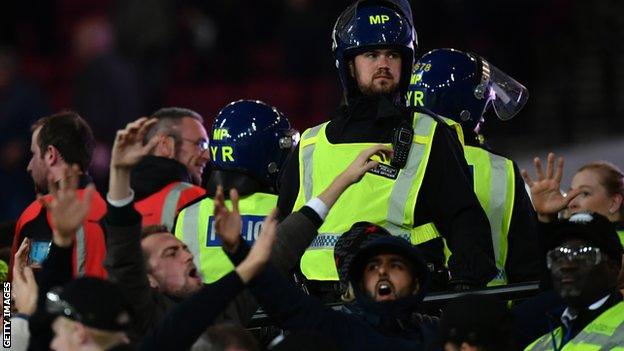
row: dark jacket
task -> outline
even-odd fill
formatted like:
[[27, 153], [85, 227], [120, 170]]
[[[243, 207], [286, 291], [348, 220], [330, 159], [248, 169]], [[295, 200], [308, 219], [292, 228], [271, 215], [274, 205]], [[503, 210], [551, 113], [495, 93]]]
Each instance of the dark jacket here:
[[[413, 317], [407, 325], [401, 325], [395, 317], [398, 310], [402, 314], [412, 308], [415, 301], [410, 298], [397, 301], [393, 304], [377, 303], [370, 301], [359, 301], [358, 306], [363, 312], [349, 313], [340, 312], [332, 309], [313, 297], [306, 295], [291, 282], [282, 277], [270, 263], [260, 275], [251, 281], [249, 288], [272, 319], [281, 327], [288, 330], [313, 330], [331, 339], [343, 350], [425, 350], [427, 343], [431, 340], [435, 326], [433, 319], [412, 313]], [[235, 265], [243, 260], [250, 248], [242, 244], [237, 252], [229, 257]]]
[[[353, 312], [383, 335], [428, 342], [433, 340], [437, 318], [416, 313], [428, 289], [430, 281], [430, 272], [420, 250], [413, 246], [407, 240], [389, 235], [376, 238], [367, 242], [358, 248], [347, 270], [347, 276], [355, 295], [355, 300], [350, 304], [345, 305], [349, 311]], [[419, 284], [418, 293], [392, 301], [376, 302], [361, 288], [364, 271], [370, 258], [382, 252], [386, 253], [390, 252], [402, 256], [409, 264], [414, 278]]]
[[193, 184], [193, 180], [186, 167], [176, 160], [163, 157], [153, 156], [146, 156], [133, 167], [131, 174], [131, 186], [135, 193], [135, 200], [138, 202], [149, 196], [173, 182], [178, 181]]
[[[449, 261], [449, 267], [455, 279], [464, 279], [475, 285], [484, 285], [496, 275], [489, 222], [474, 193], [470, 171], [464, 157], [463, 150], [457, 139], [456, 133], [444, 123], [439, 123], [434, 135], [429, 160], [414, 212], [414, 225], [419, 226], [432, 221], [446, 239], [453, 253]], [[391, 143], [393, 131], [410, 113], [375, 98], [365, 97], [349, 102], [349, 106], [340, 106], [335, 117], [329, 123], [326, 130], [328, 140], [332, 143], [358, 143], [362, 142]], [[299, 164], [297, 147], [287, 161], [282, 179], [278, 204], [281, 215], [285, 216], [292, 211], [299, 189]], [[420, 245], [429, 261], [437, 266], [443, 266], [445, 261], [442, 240], [436, 239]]]
[[57, 247], [52, 241], [50, 249], [47, 259], [43, 262], [42, 267], [36, 274], [37, 281], [39, 288], [39, 295], [37, 309], [33, 315], [29, 318], [29, 325], [31, 337], [28, 350], [49, 350], [49, 346], [54, 334], [50, 327], [56, 316], [49, 314], [46, 310], [46, 293], [56, 286], [63, 286], [68, 282], [73, 279], [72, 264], [72, 258], [73, 246], [66, 248]]
[[[121, 285], [127, 293], [128, 298], [135, 307], [136, 323], [130, 336], [134, 340], [138, 340], [149, 330], [163, 321], [166, 314], [174, 308], [179, 302], [151, 288], [149, 284], [145, 265], [140, 244], [141, 217], [131, 204], [120, 208], [109, 205], [105, 220], [107, 231], [107, 256], [104, 263], [109, 275], [109, 279]], [[321, 222], [315, 212], [305, 206], [300, 212], [294, 213], [278, 227], [278, 238], [275, 244], [272, 259], [284, 272], [289, 271], [296, 263], [315, 236]], [[242, 292], [215, 320], [220, 321], [226, 320], [244, 325], [248, 322], [257, 308], [257, 303], [247, 292]], [[183, 319], [179, 327], [184, 329], [191, 323], [192, 319]], [[290, 238], [284, 236], [282, 232], [295, 232], [297, 236]]]
[[138, 350], [185, 350], [190, 348], [204, 331], [208, 328], [231, 301], [236, 296], [246, 287], [236, 273], [232, 271], [215, 282], [203, 286], [200, 291], [181, 302], [166, 315], [162, 322], [151, 328], [141, 342]]

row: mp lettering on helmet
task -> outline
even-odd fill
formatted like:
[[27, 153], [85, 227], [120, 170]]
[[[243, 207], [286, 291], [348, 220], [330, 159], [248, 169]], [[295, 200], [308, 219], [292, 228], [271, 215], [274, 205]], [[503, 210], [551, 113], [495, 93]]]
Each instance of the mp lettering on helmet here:
[[[221, 148], [221, 152], [219, 155], [221, 159], [221, 162], [233, 162], [235, 161], [233, 155], [233, 148], [230, 146], [224, 146], [222, 147]], [[217, 160], [217, 159], [219, 148], [218, 146], [212, 146], [210, 147], [211, 151], [211, 155], [213, 160]]]
[[229, 138], [230, 136], [228, 132], [228, 129], [221, 128], [219, 129], [215, 129], [213, 133], [213, 140], [222, 140], [226, 138]]
[[411, 85], [415, 84], [420, 81], [422, 80], [422, 73], [415, 73], [411, 76], [410, 83]]
[[383, 24], [391, 18], [387, 15], [372, 15], [370, 16], [369, 17], [369, 21], [371, 25], [378, 24]]

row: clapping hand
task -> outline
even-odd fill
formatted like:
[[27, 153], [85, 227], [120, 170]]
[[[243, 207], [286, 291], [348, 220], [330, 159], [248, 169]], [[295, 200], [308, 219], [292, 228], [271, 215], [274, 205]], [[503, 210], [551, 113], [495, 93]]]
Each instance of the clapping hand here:
[[222, 242], [224, 249], [229, 252], [233, 252], [237, 249], [241, 239], [242, 222], [238, 207], [239, 197], [237, 190], [232, 188], [230, 191], [230, 199], [232, 203], [232, 211], [229, 210], [226, 205], [222, 186], [218, 186], [217, 189], [214, 200], [214, 207], [215, 229]]
[[557, 213], [567, 207], [571, 200], [580, 193], [580, 189], [571, 190], [566, 196], [560, 191], [563, 172], [564, 161], [563, 157], [559, 157], [557, 163], [556, 170], [554, 165], [555, 161], [555, 154], [549, 153], [547, 159], [546, 175], [544, 173], [542, 167], [541, 161], [537, 156], [534, 160], [537, 180], [533, 181], [526, 170], [522, 170], [521, 173], [525, 181], [530, 187], [532, 201], [540, 221], [545, 222], [549, 222], [556, 219]]
[[59, 183], [59, 187], [50, 177], [48, 180], [48, 187], [50, 190], [51, 199], [47, 200], [46, 198], [40, 196], [38, 200], [46, 209], [50, 215], [53, 229], [53, 242], [60, 247], [68, 247], [72, 245], [75, 235], [77, 231], [84, 221], [89, 211], [92, 197], [95, 189], [93, 184], [88, 185], [81, 200], [77, 194], [78, 182], [80, 173], [78, 165], [73, 165], [64, 171], [64, 175]]
[[147, 144], [143, 145], [143, 139], [148, 131], [158, 120], [154, 118], [149, 119], [145, 117], [142, 117], [133, 122], [129, 123], [124, 129], [117, 131], [112, 151], [111, 160], [111, 168], [122, 168], [129, 169], [137, 163], [155, 147], [159, 140], [157, 136], [153, 137]]
[[258, 237], [246, 258], [236, 267], [236, 271], [243, 282], [247, 283], [261, 271], [269, 260], [273, 245], [275, 241], [276, 237], [278, 223], [277, 218], [278, 209], [274, 208], [271, 212], [265, 219], [262, 225], [262, 228]]
[[391, 158], [393, 154], [393, 150], [389, 147], [381, 144], [378, 144], [362, 151], [350, 165], [339, 175], [350, 184], [356, 183], [361, 180], [365, 173], [379, 165], [379, 162], [370, 159], [373, 155], [377, 155], [383, 158]]

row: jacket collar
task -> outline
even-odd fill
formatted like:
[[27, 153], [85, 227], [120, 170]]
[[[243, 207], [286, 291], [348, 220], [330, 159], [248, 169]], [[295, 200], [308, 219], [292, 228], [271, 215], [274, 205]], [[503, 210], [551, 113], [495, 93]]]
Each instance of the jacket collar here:
[[140, 200], [147, 197], [163, 188], [170, 183], [178, 181], [182, 182], [193, 183], [192, 178], [185, 166], [176, 160], [163, 157], [149, 155], [143, 158], [133, 169], [131, 175], [131, 187], [135, 192], [136, 200]]

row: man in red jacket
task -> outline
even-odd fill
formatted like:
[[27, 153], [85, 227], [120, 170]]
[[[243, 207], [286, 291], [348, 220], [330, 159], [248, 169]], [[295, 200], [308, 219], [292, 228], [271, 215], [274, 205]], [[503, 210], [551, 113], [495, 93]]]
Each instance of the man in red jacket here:
[[[91, 161], [94, 145], [93, 133], [87, 122], [74, 111], [65, 111], [41, 118], [32, 126], [31, 159], [27, 169], [33, 179], [37, 193], [48, 194], [48, 180], [54, 183], [67, 181], [66, 176], [73, 165], [77, 165], [79, 174], [78, 185], [78, 196], [82, 198], [88, 184], [92, 182], [87, 173]], [[99, 192], [95, 191], [91, 197], [89, 212], [76, 234], [73, 255], [73, 276], [88, 276], [105, 277], [106, 273], [102, 265], [105, 254], [104, 232], [99, 222], [106, 212], [105, 203]], [[54, 228], [49, 214], [39, 201], [35, 201], [26, 208], [17, 221], [15, 231], [11, 257], [13, 257], [24, 238], [29, 238], [31, 242], [29, 257], [29, 263], [37, 266], [47, 258]], [[49, 195], [44, 195], [43, 200], [50, 201]]]
[[[135, 208], [143, 216], [142, 225], [164, 225], [171, 231], [178, 211], [188, 203], [205, 194], [205, 190], [201, 187], [203, 171], [210, 160], [208, 151], [209, 141], [202, 117], [197, 113], [188, 109], [175, 107], [161, 108], [153, 113], [149, 122], [151, 126], [144, 137], [144, 144], [151, 142], [155, 143], [150, 154], [142, 159], [135, 167], [132, 172], [131, 181], [135, 194], [136, 201]], [[126, 129], [135, 127], [138, 122], [145, 119], [140, 119], [127, 125]]]

